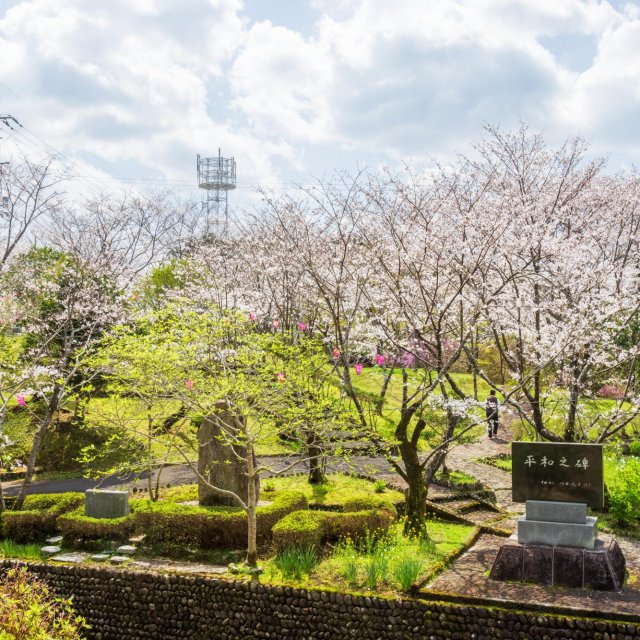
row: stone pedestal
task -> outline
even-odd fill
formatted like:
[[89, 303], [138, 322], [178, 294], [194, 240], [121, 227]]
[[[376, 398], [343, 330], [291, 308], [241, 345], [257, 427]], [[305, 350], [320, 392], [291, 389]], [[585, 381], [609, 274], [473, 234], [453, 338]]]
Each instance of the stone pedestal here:
[[587, 505], [583, 503], [576, 503], [553, 501], [527, 500], [526, 505], [526, 515], [518, 519], [517, 526], [517, 538], [520, 543], [532, 545], [537, 544], [542, 545], [574, 547], [588, 549], [594, 549], [597, 537], [597, 518], [587, 516]]
[[624, 583], [626, 567], [625, 559], [617, 542], [611, 536], [601, 535], [596, 541], [593, 549], [520, 543], [514, 535], [501, 546], [490, 573], [490, 578], [498, 580], [513, 580], [538, 584], [609, 591], [619, 591]]

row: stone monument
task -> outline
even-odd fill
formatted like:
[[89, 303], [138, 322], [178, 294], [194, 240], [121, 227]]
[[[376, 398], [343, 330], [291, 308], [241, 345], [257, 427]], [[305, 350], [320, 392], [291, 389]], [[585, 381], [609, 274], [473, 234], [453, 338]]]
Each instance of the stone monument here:
[[129, 502], [129, 495], [128, 491], [90, 489], [85, 491], [85, 515], [89, 517], [98, 518], [117, 518], [126, 516], [130, 513]]
[[500, 580], [518, 580], [543, 584], [619, 591], [624, 581], [625, 573], [625, 560], [617, 542], [609, 536], [598, 536], [597, 518], [587, 514], [587, 507], [602, 508], [604, 503], [603, 460], [602, 445], [563, 443], [512, 442], [512, 501], [526, 503], [526, 513], [517, 521], [517, 534], [513, 536], [500, 548], [489, 577]]
[[[244, 417], [235, 415], [224, 401], [215, 404], [215, 412], [203, 420], [199, 430], [198, 473], [207, 479], [209, 484], [199, 480], [198, 485], [198, 496], [200, 505], [219, 506], [240, 506], [232, 497], [219, 492], [208, 485], [236, 493], [246, 504], [248, 491], [247, 466], [246, 461], [247, 449], [240, 444], [238, 436], [244, 425]], [[259, 481], [256, 477], [256, 501], [259, 494]]]

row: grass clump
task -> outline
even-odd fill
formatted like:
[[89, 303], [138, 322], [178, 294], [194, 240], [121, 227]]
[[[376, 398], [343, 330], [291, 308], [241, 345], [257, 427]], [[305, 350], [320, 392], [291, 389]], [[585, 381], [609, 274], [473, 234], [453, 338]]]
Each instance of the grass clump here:
[[41, 560], [40, 545], [34, 544], [23, 544], [17, 543], [12, 540], [2, 540], [0, 543], [0, 558], [15, 558], [35, 560]]
[[274, 560], [273, 565], [282, 575], [285, 578], [292, 578], [300, 580], [304, 574], [310, 574], [318, 563], [318, 555], [315, 546], [306, 546], [304, 547], [296, 547], [284, 550]]

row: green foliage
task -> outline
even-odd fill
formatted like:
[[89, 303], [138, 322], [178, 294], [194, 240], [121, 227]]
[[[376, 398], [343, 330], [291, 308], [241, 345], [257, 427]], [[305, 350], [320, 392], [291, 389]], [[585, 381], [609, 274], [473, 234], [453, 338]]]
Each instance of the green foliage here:
[[632, 455], [636, 456], [640, 456], [640, 441], [634, 441], [629, 444], [629, 453]]
[[0, 543], [0, 558], [15, 558], [35, 560], [41, 560], [40, 544], [20, 544], [10, 540], [2, 540]]
[[629, 524], [640, 517], [640, 457], [626, 457], [616, 462], [615, 473], [607, 474], [606, 482], [609, 498], [609, 513], [621, 524]]
[[303, 574], [309, 574], [318, 563], [318, 559], [316, 547], [312, 546], [306, 546], [304, 547], [294, 547], [283, 551], [274, 559], [274, 565], [280, 572], [284, 578], [294, 578], [299, 580]]
[[[238, 507], [210, 507], [178, 504], [164, 501], [157, 502], [141, 501], [141, 504], [136, 508], [135, 521], [136, 532], [147, 533], [147, 542], [154, 545], [170, 545], [179, 544], [207, 549], [234, 549], [246, 547], [247, 533], [247, 516], [245, 511]], [[289, 513], [307, 506], [306, 498], [299, 492], [286, 492], [276, 497], [271, 505], [258, 507], [256, 513], [258, 542], [269, 542], [273, 526]]]
[[55, 598], [45, 583], [30, 574], [23, 568], [9, 570], [6, 575], [0, 578], [0, 640], [82, 640], [82, 630], [87, 627], [83, 618], [75, 614], [71, 605], [71, 601]]
[[300, 546], [307, 547], [319, 547], [323, 541], [324, 527], [326, 513], [318, 511], [299, 510], [288, 515], [277, 523], [272, 530], [273, 541], [276, 548], [282, 551]]
[[379, 479], [374, 482], [374, 489], [375, 493], [384, 493], [387, 488], [387, 482], [383, 480]]
[[5, 511], [2, 515], [2, 531], [4, 537], [21, 543], [41, 540], [57, 531], [57, 521], [61, 515], [73, 509], [84, 502], [84, 495], [80, 493], [64, 493], [60, 494], [48, 494], [30, 495], [26, 497], [22, 511]]
[[419, 557], [408, 555], [399, 557], [395, 564], [393, 574], [400, 587], [403, 592], [409, 592], [421, 573], [424, 566], [424, 561]]

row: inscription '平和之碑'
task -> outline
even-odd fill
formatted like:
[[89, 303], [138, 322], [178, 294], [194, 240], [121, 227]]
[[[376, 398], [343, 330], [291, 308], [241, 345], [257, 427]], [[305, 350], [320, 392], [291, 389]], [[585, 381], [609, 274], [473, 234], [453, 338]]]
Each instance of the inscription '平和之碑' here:
[[597, 508], [602, 507], [604, 498], [603, 483], [603, 454], [602, 445], [588, 444], [558, 443], [512, 442], [512, 496], [514, 502], [524, 502], [528, 500], [542, 500], [576, 502], [582, 502]]

